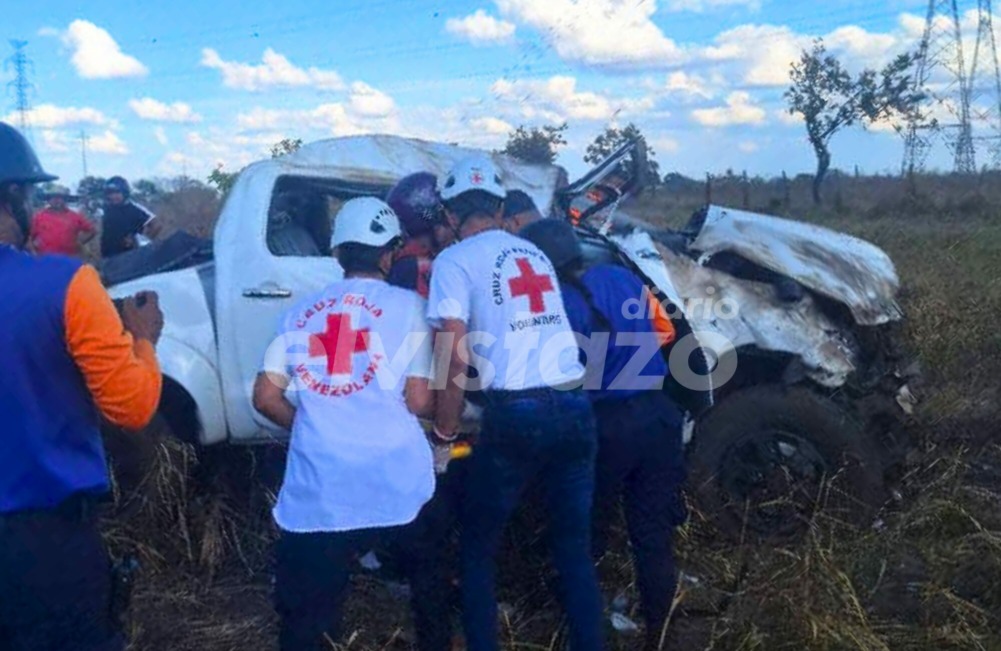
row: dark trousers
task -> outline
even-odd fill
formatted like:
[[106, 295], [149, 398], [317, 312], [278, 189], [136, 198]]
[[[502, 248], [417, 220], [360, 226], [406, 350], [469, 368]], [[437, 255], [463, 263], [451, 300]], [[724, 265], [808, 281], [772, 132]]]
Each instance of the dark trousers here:
[[596, 435], [593, 414], [587, 397], [580, 391], [563, 392], [552, 390], [490, 396], [484, 414], [481, 434], [471, 458], [462, 515], [461, 546], [463, 621], [469, 651], [496, 651], [498, 647], [498, 616], [495, 589], [496, 555], [504, 526], [518, 503], [521, 492], [531, 478], [538, 478], [548, 503], [550, 545], [559, 580], [559, 596], [568, 619], [571, 651], [596, 651], [603, 648], [603, 625], [601, 596], [590, 552], [590, 515], [593, 496]]
[[0, 516], [0, 651], [119, 651], [124, 648], [124, 641], [113, 619], [110, 561], [93, 517], [84, 513], [84, 508], [74, 501], [66, 507], [51, 511]]
[[633, 555], [642, 613], [646, 624], [648, 648], [657, 648], [676, 588], [673, 548], [673, 531], [687, 517], [680, 490], [685, 476], [680, 412], [664, 393], [652, 390], [621, 401], [607, 400], [596, 404], [595, 409], [599, 431], [599, 450], [596, 468], [596, 492], [594, 512], [596, 554], [603, 554], [607, 546], [608, 531], [620, 507], [624, 506], [626, 523]]
[[282, 532], [276, 551], [276, 607], [281, 619], [280, 646], [281, 651], [309, 651], [332, 648], [326, 640], [337, 642], [342, 634], [343, 607], [351, 571], [358, 555], [381, 544], [387, 544], [399, 552], [399, 560], [411, 587], [411, 603], [419, 651], [448, 651], [451, 641], [450, 590], [445, 563], [446, 546], [439, 531], [448, 521], [447, 502], [433, 497], [414, 522], [406, 526], [341, 532], [302, 533]]

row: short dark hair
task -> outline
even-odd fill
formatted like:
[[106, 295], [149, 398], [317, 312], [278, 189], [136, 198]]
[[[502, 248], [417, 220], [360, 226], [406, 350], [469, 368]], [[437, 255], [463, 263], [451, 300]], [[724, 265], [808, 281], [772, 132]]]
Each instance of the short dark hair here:
[[337, 246], [336, 253], [338, 261], [346, 274], [361, 273], [377, 273], [381, 271], [379, 267], [380, 260], [384, 254], [395, 247], [395, 242], [379, 247], [371, 246], [355, 242], [347, 242]]
[[482, 190], [471, 190], [462, 193], [446, 202], [445, 207], [456, 216], [461, 223], [474, 216], [494, 217], [502, 205], [504, 200]]
[[519, 190], [509, 190], [504, 203], [504, 212], [503, 216], [506, 220], [522, 213], [530, 211], [539, 212], [537, 206], [529, 195], [523, 191]]

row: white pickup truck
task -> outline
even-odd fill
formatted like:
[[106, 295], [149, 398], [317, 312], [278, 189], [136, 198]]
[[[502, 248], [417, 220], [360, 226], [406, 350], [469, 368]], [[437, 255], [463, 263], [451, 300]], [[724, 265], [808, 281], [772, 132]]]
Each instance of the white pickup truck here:
[[[894, 298], [899, 285], [892, 263], [882, 251], [866, 242], [808, 224], [711, 206], [698, 213], [686, 229], [676, 232], [649, 228], [618, 212], [619, 203], [630, 191], [644, 152], [630, 144], [578, 182], [570, 185], [560, 167], [530, 165], [493, 153], [507, 187], [526, 190], [546, 216], [579, 220], [589, 259], [623, 263], [641, 274], [671, 304], [681, 339], [669, 353], [684, 362], [674, 387], [697, 423], [691, 461], [696, 490], [721, 513], [741, 517], [748, 499], [765, 503], [778, 475], [786, 491], [825, 481], [848, 459], [849, 492], [871, 502], [882, 492], [884, 471], [902, 445], [898, 419], [887, 414], [911, 403], [894, 326], [903, 316]], [[122, 297], [144, 289], [158, 292], [166, 323], [157, 351], [166, 379], [161, 414], [177, 437], [199, 445], [279, 441], [288, 436], [254, 410], [250, 391], [280, 314], [294, 302], [339, 278], [343, 272], [328, 250], [331, 221], [343, 201], [359, 195], [383, 195], [399, 177], [421, 170], [441, 175], [470, 149], [388, 136], [361, 136], [318, 141], [282, 158], [261, 161], [244, 168], [225, 202], [210, 246], [181, 239], [146, 248], [101, 270], [113, 296]], [[774, 521], [791, 515], [763, 505], [757, 524], [774, 532]]]

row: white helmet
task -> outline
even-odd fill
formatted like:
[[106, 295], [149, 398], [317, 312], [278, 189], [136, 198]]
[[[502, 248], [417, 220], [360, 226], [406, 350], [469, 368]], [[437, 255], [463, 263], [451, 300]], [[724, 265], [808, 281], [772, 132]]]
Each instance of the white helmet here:
[[335, 219], [331, 241], [331, 249], [346, 243], [357, 243], [375, 247], [384, 246], [396, 238], [402, 237], [401, 227], [397, 216], [389, 205], [375, 197], [361, 197], [347, 201], [338, 212]]
[[480, 190], [501, 199], [506, 198], [506, 192], [504, 188], [498, 171], [491, 159], [483, 155], [474, 155], [461, 160], [453, 167], [447, 176], [441, 181], [440, 194], [443, 201], [448, 201], [467, 191]]

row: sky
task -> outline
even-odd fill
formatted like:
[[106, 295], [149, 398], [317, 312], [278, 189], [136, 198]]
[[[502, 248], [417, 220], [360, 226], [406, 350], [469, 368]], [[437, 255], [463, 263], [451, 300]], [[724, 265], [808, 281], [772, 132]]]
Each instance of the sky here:
[[[588, 143], [607, 126], [635, 122], [646, 136], [663, 170], [694, 176], [731, 169], [756, 174], [809, 172], [815, 163], [801, 120], [786, 113], [783, 97], [790, 64], [817, 36], [854, 71], [883, 65], [899, 53], [915, 50], [923, 30], [926, 0], [833, 0], [823, 4], [789, 0], [382, 0], [285, 0], [281, 3], [227, 0], [154, 2], [39, 0], [7, 6], [0, 31], [9, 39], [24, 39], [31, 62], [30, 136], [44, 165], [72, 185], [83, 175], [81, 136], [86, 136], [88, 172], [94, 175], [122, 174], [131, 179], [185, 175], [203, 179], [218, 164], [230, 172], [268, 155], [269, 145], [285, 137], [312, 140], [365, 133], [391, 133], [494, 149], [503, 147], [508, 131], [517, 126], [568, 123], [568, 144], [558, 159], [574, 176], [587, 170], [582, 158]], [[834, 167], [875, 172], [899, 171], [903, 141], [887, 124], [868, 131], [856, 128], [834, 137]], [[960, 0], [968, 56], [976, 26], [975, 1]], [[0, 99], [0, 119], [16, 124], [15, 101], [10, 91]], [[949, 154], [941, 145], [931, 153], [930, 166], [949, 166]], [[0, 75], [5, 84], [14, 77], [9, 66]]]

